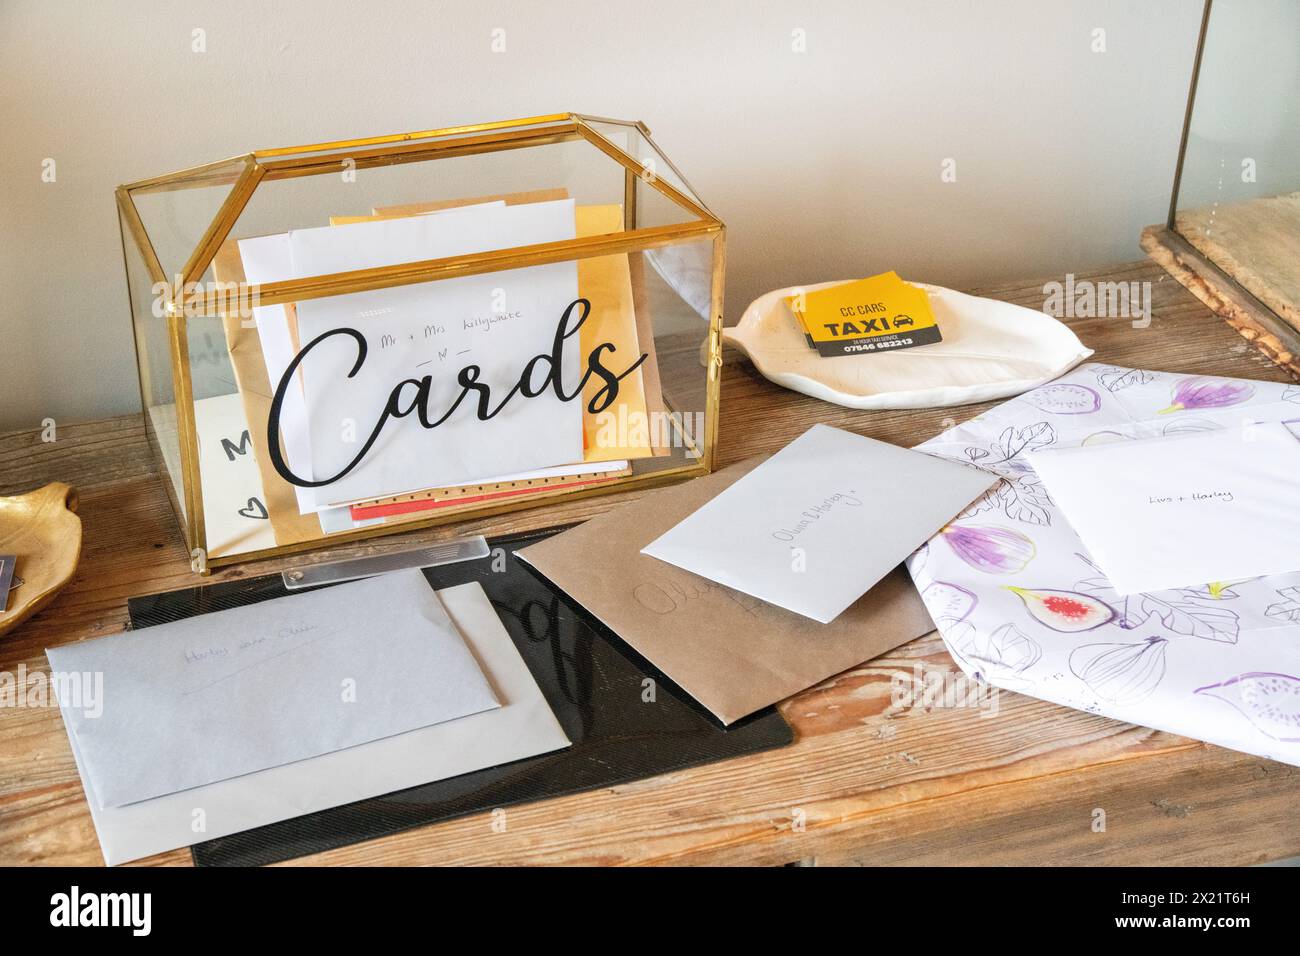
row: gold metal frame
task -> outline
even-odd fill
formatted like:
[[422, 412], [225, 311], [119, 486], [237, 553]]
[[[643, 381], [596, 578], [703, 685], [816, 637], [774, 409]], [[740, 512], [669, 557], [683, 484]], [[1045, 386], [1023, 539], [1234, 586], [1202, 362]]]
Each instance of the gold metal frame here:
[[[293, 147], [266, 149], [124, 185], [116, 190], [124, 247], [129, 240], [137, 247], [153, 282], [172, 288], [134, 201], [139, 194], [227, 185], [231, 189], [181, 270], [182, 287], [201, 279], [262, 181], [337, 173], [346, 160], [357, 170], [582, 140], [624, 168], [624, 232], [266, 284], [247, 290], [260, 305], [270, 305], [564, 261], [649, 250], [672, 244], [709, 239], [713, 242], [711, 300], [709, 320], [704, 449], [695, 463], [634, 475], [594, 487], [544, 492], [444, 515], [328, 535], [314, 541], [206, 559], [211, 566], [248, 561], [479, 517], [518, 511], [557, 497], [588, 497], [707, 473], [714, 468], [720, 385], [725, 227], [656, 144], [643, 123], [571, 113], [561, 113], [502, 121]], [[184, 501], [173, 500], [189, 549], [207, 553], [186, 317], [195, 304], [174, 301], [169, 294], [166, 310]], [[623, 126], [637, 132], [691, 194], [655, 175], [591, 124]], [[638, 227], [637, 182], [654, 189], [689, 215], [688, 221], [670, 225]], [[150, 443], [161, 462], [161, 450], [145, 414]], [[146, 412], [151, 403], [141, 367], [141, 394]], [[134, 335], [138, 364], [147, 360], [138, 336]]]

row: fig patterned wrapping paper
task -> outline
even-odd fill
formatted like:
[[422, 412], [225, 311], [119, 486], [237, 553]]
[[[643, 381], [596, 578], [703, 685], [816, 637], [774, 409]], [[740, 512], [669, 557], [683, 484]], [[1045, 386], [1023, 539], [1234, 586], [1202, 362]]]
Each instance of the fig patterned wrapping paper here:
[[[966, 674], [999, 688], [1300, 766], [1300, 572], [1231, 581], [1197, 582], [1181, 588], [1120, 596], [1110, 586], [1024, 457], [1033, 450], [1281, 422], [1300, 437], [1300, 385], [1160, 372], [1089, 363], [957, 426], [918, 446], [921, 451], [994, 470], [1002, 479], [909, 558], [908, 569], [950, 653]], [[1299, 495], [1278, 508], [1300, 507]]]

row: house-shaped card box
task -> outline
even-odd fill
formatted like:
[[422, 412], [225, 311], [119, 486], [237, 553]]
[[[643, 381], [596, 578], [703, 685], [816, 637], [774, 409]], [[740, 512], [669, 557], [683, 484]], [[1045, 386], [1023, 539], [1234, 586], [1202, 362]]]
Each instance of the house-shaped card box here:
[[[656, 145], [643, 123], [564, 114], [290, 148], [268, 149], [122, 186], [117, 197], [146, 430], [197, 570], [535, 506], [562, 496], [595, 495], [705, 474], [714, 466], [721, 353], [724, 226]], [[312, 420], [308, 345], [297, 337], [298, 304], [337, 296], [382, 303], [384, 290], [498, 274], [503, 288], [519, 288], [529, 267], [571, 263], [587, 321], [566, 340], [584, 364], [597, 346], [622, 380], [616, 402], [569, 389], [575, 408], [582, 406], [582, 459], [516, 474], [493, 474], [438, 487], [391, 489], [379, 497], [354, 499], [333, 490], [288, 446], [310, 430], [289, 425]], [[570, 201], [574, 212], [573, 238], [487, 248], [454, 256], [403, 261], [320, 274], [287, 271], [274, 281], [250, 282], [243, 271], [248, 240], [380, 219], [425, 216], [466, 206]], [[429, 366], [427, 392], [446, 396], [468, 363], [434, 341], [412, 344], [411, 365]], [[381, 425], [390, 395], [386, 390], [358, 397], [349, 442], [395, 426], [391, 416]], [[448, 429], [425, 427], [401, 430], [400, 441], [420, 443], [416, 455], [456, 455]], [[357, 329], [372, 345], [367, 355], [394, 344], [383, 326], [385, 308], [358, 309]], [[413, 422], [412, 399], [421, 388], [411, 384], [400, 401]], [[477, 440], [493, 441], [493, 421], [484, 420]], [[381, 440], [357, 460], [391, 452]], [[473, 415], [475, 393], [455, 411]], [[474, 357], [487, 378], [494, 359]], [[444, 314], [436, 327], [465, 318]], [[436, 420], [444, 409], [429, 407], [427, 419]], [[553, 325], [561, 316], [533, 316]], [[285, 410], [297, 400], [298, 418]]]

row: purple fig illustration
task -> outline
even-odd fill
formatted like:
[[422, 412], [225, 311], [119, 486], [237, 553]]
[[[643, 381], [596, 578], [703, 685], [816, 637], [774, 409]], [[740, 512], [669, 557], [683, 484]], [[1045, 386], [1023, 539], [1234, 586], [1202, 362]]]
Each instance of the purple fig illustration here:
[[1255, 387], [1249, 382], [1200, 376], [1181, 379], [1175, 387], [1172, 404], [1158, 413], [1165, 414], [1186, 409], [1218, 408], [1232, 406], [1248, 400], [1255, 394]]
[[950, 525], [942, 529], [940, 533], [958, 557], [975, 569], [988, 573], [1004, 574], [1015, 573], [1024, 569], [1036, 552], [1033, 542], [1020, 532], [998, 527], [986, 526], [981, 527]]
[[1197, 688], [1194, 693], [1218, 698], [1233, 706], [1260, 732], [1280, 742], [1300, 742], [1300, 678], [1286, 674], [1265, 672], [1242, 673], [1219, 683]]
[[1093, 596], [1073, 591], [1045, 589], [1038, 590], [1009, 586], [1005, 587], [1020, 597], [1031, 617], [1048, 627], [1061, 632], [1072, 633], [1094, 629], [1113, 620], [1117, 614], [1113, 608]]
[[1101, 402], [1099, 393], [1084, 385], [1068, 383], [1057, 383], [1043, 386], [1035, 389], [1023, 396], [1026, 401], [1043, 411], [1054, 414], [1063, 415], [1085, 414], [1095, 412], [1100, 408]]
[[1138, 644], [1110, 643], [1083, 645], [1070, 652], [1070, 670], [1100, 698], [1115, 704], [1126, 705], [1137, 703], [1149, 697], [1155, 690], [1165, 674], [1165, 654], [1168, 642], [1164, 638], [1153, 636]]
[[977, 598], [973, 593], [965, 588], [951, 583], [937, 581], [932, 583], [921, 592], [922, 600], [936, 625], [947, 623], [955, 624], [965, 619], [977, 604]]

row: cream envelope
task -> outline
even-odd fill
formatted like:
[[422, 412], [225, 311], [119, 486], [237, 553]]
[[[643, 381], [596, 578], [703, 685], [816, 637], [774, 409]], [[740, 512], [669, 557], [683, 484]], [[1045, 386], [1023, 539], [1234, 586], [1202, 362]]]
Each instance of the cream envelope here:
[[658, 490], [518, 552], [518, 556], [584, 607], [727, 725], [934, 629], [920, 597], [901, 570], [894, 570], [830, 624], [817, 628], [797, 614], [763, 602], [641, 553], [644, 543], [667, 530], [747, 474], [765, 459], [756, 458], [674, 487]]
[[1027, 458], [1116, 591], [1127, 594], [1234, 581], [1300, 569], [1300, 443], [1282, 422], [1250, 424], [1177, 437], [1125, 441], [1038, 451]]
[[106, 863], [114, 865], [314, 812], [562, 749], [570, 743], [480, 585], [474, 582], [436, 592], [501, 702], [500, 708], [287, 765], [126, 806], [102, 809], [92, 792], [74, 739], [73, 750]]
[[830, 622], [998, 479], [995, 474], [818, 424], [759, 467], [647, 545], [642, 552], [825, 624]]

